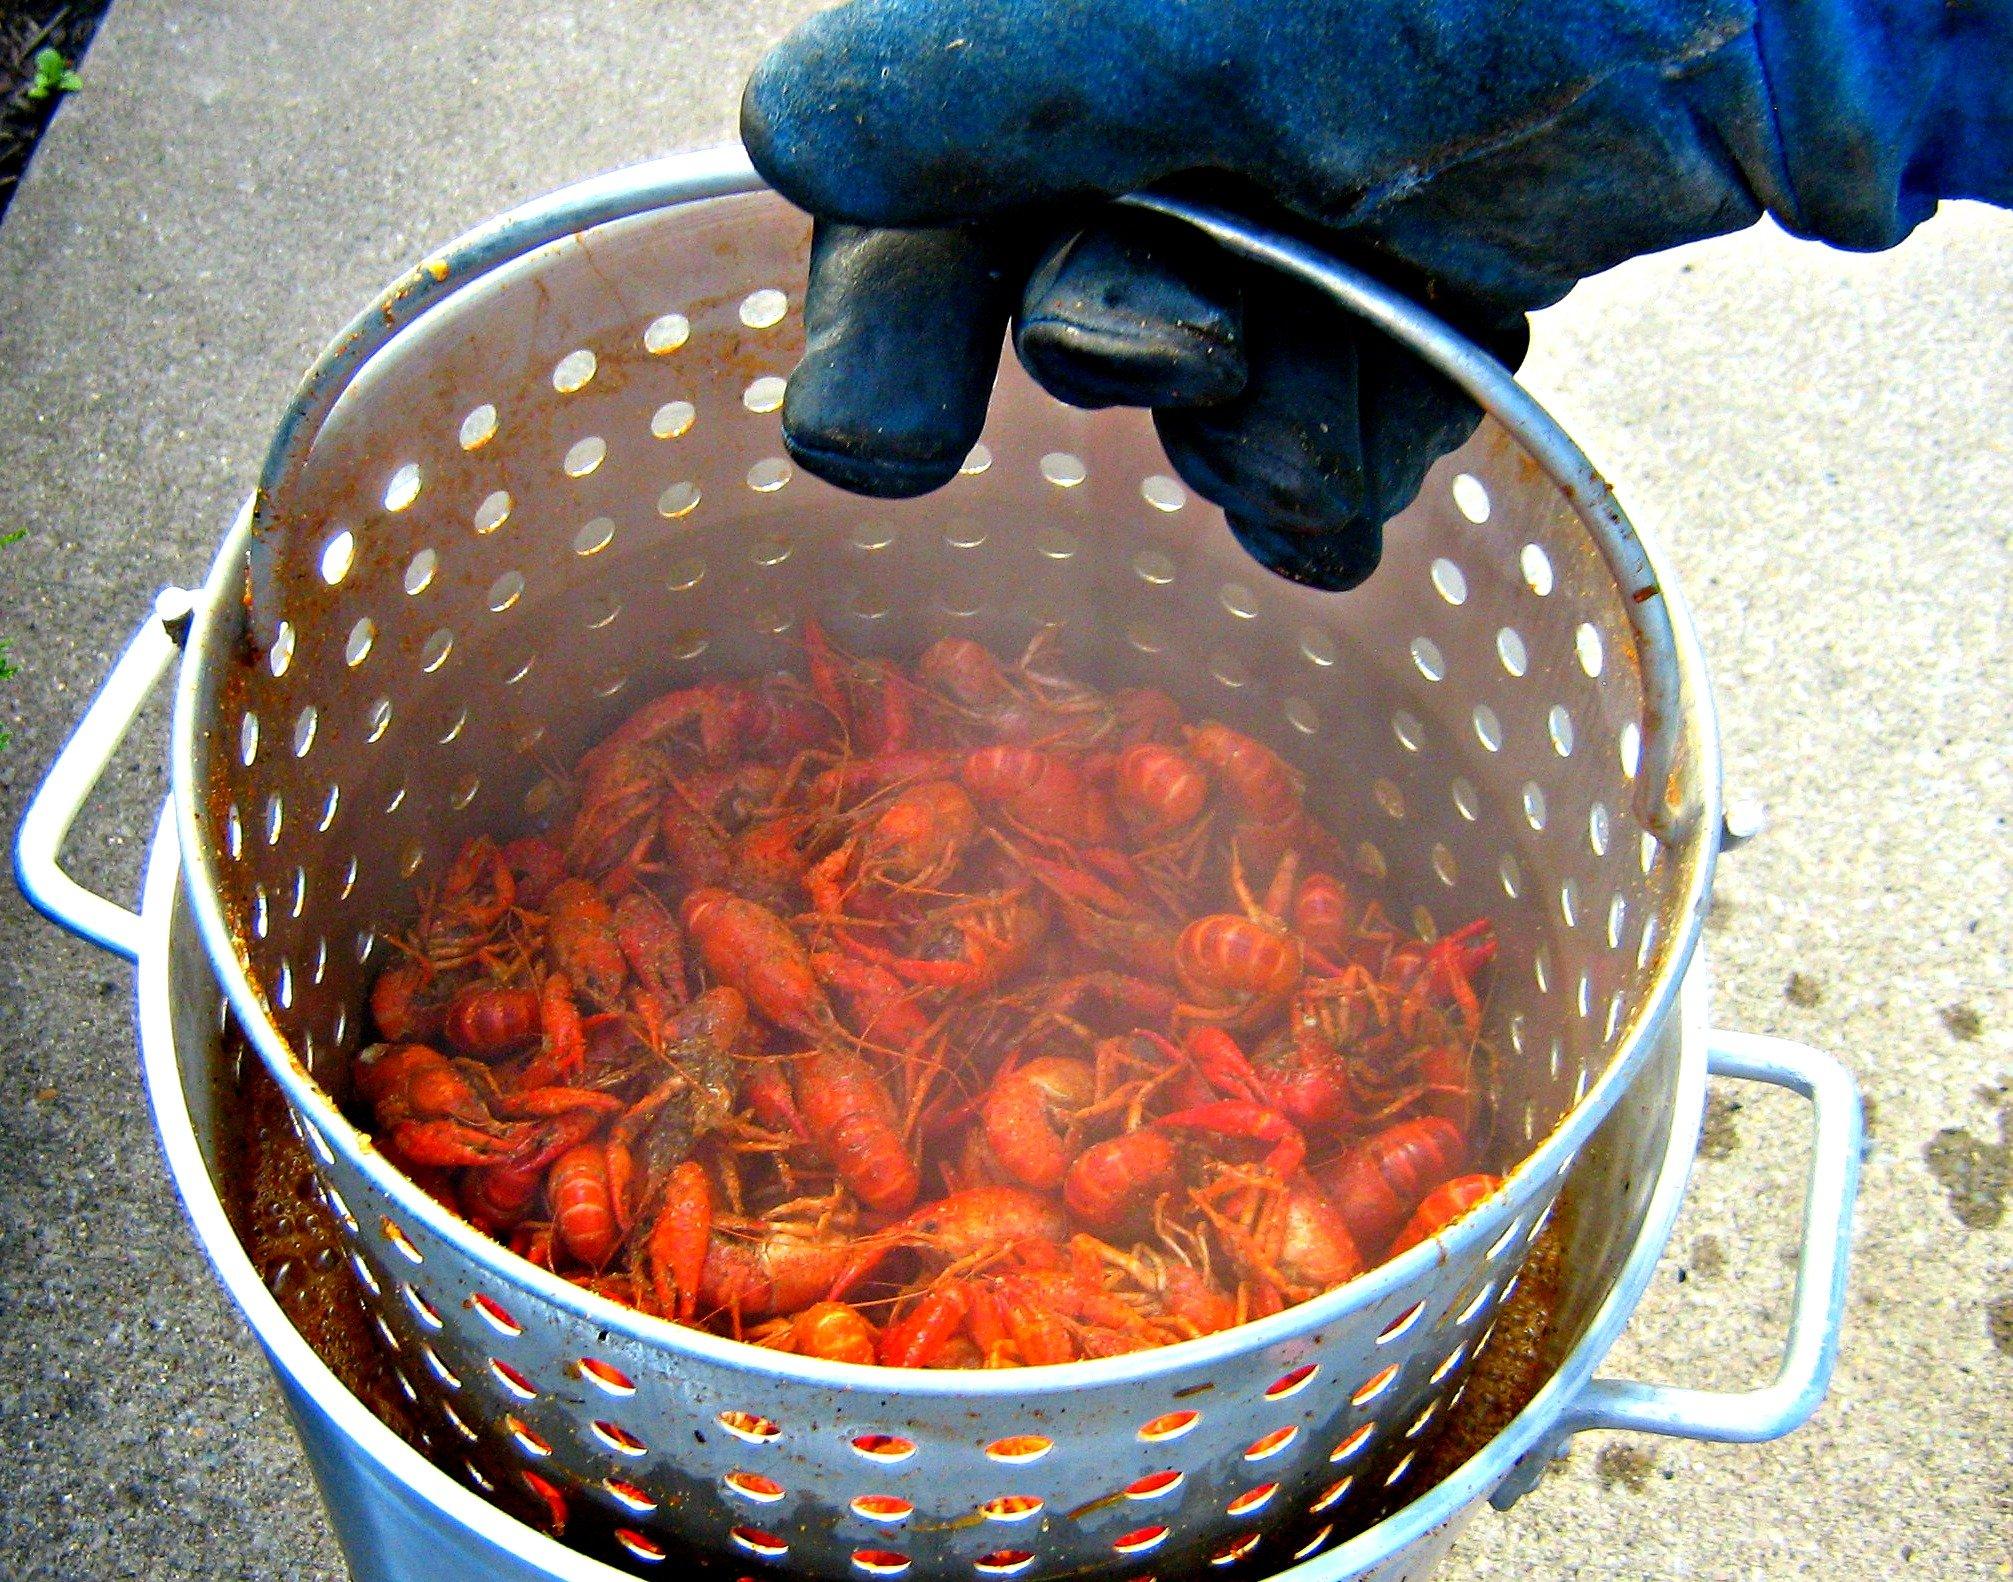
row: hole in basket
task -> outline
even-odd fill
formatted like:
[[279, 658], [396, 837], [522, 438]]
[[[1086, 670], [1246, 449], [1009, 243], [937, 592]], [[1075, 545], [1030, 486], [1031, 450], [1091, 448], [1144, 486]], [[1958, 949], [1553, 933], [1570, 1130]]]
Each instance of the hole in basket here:
[[355, 552], [355, 537], [351, 531], [344, 529], [336, 534], [324, 545], [319, 560], [319, 571], [324, 582], [331, 586], [340, 584], [347, 575], [353, 564]]
[[498, 419], [497, 410], [493, 404], [483, 403], [470, 411], [464, 418], [459, 429], [459, 444], [464, 451], [474, 451], [489, 441], [497, 433]]
[[592, 1430], [601, 1441], [617, 1452], [631, 1456], [640, 1456], [646, 1453], [647, 1447], [639, 1437], [620, 1425], [606, 1420], [594, 1420]]
[[598, 361], [594, 352], [586, 348], [579, 348], [565, 355], [552, 370], [551, 380], [554, 390], [563, 394], [573, 393], [583, 388], [595, 377]]
[[974, 444], [959, 468], [960, 476], [976, 476], [985, 473], [993, 465], [993, 457], [989, 448], [982, 442]]
[[738, 312], [742, 323], [750, 328], [765, 329], [774, 326], [784, 318], [788, 310], [788, 298], [783, 291], [773, 288], [761, 288], [750, 294], [741, 302]]
[[1301, 1391], [1313, 1381], [1320, 1371], [1320, 1363], [1309, 1363], [1294, 1369], [1278, 1379], [1264, 1391], [1265, 1397], [1270, 1400], [1287, 1398]]
[[239, 751], [241, 762], [249, 768], [257, 758], [260, 736], [260, 723], [256, 713], [248, 711], [241, 720]]
[[1490, 500], [1487, 490], [1480, 480], [1467, 473], [1460, 473], [1453, 479], [1451, 487], [1452, 498], [1457, 507], [1470, 522], [1479, 525], [1488, 521], [1490, 513]]
[[1570, 714], [1563, 705], [1554, 704], [1548, 713], [1548, 735], [1557, 754], [1562, 757], [1570, 756], [1574, 748], [1574, 726]]
[[597, 435], [588, 435], [575, 442], [567, 451], [562, 461], [562, 469], [569, 477], [578, 478], [590, 475], [599, 468], [607, 454], [606, 440]]
[[[445, 1388], [459, 1391], [462, 1382], [429, 1345], [421, 1344], [422, 1357], [428, 1368]], [[471, 1439], [476, 1437], [474, 1433], [458, 1426], [458, 1431], [464, 1432], [465, 1436]]]
[[[1560, 891], [1560, 907], [1562, 918], [1568, 928], [1577, 927], [1580, 909], [1580, 896], [1576, 881], [1569, 879], [1563, 882]], [[1583, 976], [1582, 983], [1587, 982]]]
[[276, 792], [268, 796], [264, 812], [264, 829], [266, 842], [269, 846], [277, 844], [284, 825], [284, 802]]
[[750, 1526], [738, 1525], [730, 1529], [730, 1538], [740, 1547], [765, 1558], [777, 1558], [787, 1553], [788, 1545], [784, 1540], [771, 1533]]
[[424, 1262], [423, 1255], [399, 1225], [388, 1216], [382, 1216], [380, 1222], [380, 1228], [384, 1239], [412, 1264], [418, 1265]]
[[553, 1451], [550, 1442], [520, 1419], [511, 1414], [504, 1419], [506, 1428], [511, 1437], [526, 1454], [541, 1458], [549, 1457]]
[[1226, 1514], [1234, 1518], [1241, 1518], [1252, 1514], [1263, 1508], [1277, 1493], [1280, 1484], [1275, 1482], [1260, 1485], [1233, 1498], [1226, 1506]]
[[1605, 856], [1609, 848], [1611, 829], [1609, 812], [1601, 802], [1594, 802], [1589, 809], [1589, 845], [1596, 856]]
[[611, 1477], [603, 1480], [602, 1486], [615, 1500], [634, 1513], [647, 1515], [656, 1510], [659, 1503], [643, 1489], [624, 1480]]
[[648, 1536], [631, 1528], [620, 1527], [615, 1530], [615, 1538], [633, 1558], [645, 1563], [659, 1563], [667, 1557], [668, 1551]]
[[358, 619], [352, 627], [345, 643], [345, 663], [353, 669], [363, 663], [371, 651], [375, 641], [376, 629], [374, 622], [367, 616]]
[[1132, 563], [1135, 574], [1143, 581], [1154, 586], [1166, 586], [1175, 580], [1177, 569], [1172, 559], [1158, 550], [1143, 550], [1135, 555]]
[[417, 596], [428, 588], [434, 579], [438, 564], [438, 553], [430, 548], [423, 548], [415, 554], [405, 570], [403, 582], [406, 593], [410, 596]]
[[786, 390], [786, 380], [776, 375], [764, 375], [752, 380], [744, 390], [742, 397], [743, 405], [751, 412], [761, 414], [775, 411], [782, 405]]
[[1143, 479], [1140, 488], [1141, 497], [1156, 510], [1169, 513], [1182, 509], [1186, 502], [1187, 493], [1176, 480], [1165, 475], [1155, 474]]
[[1150, 1551], [1164, 1542], [1170, 1532], [1168, 1526], [1155, 1524], [1139, 1528], [1122, 1535], [1113, 1541], [1113, 1549], [1121, 1555], [1132, 1555]]
[[1036, 1557], [1032, 1551], [1013, 1549], [1000, 1549], [979, 1557], [974, 1563], [974, 1569], [982, 1575], [995, 1576], [1011, 1576], [1025, 1570], [1032, 1565]]
[[436, 630], [429, 638], [422, 651], [421, 665], [423, 672], [430, 673], [438, 670], [445, 662], [451, 653], [454, 639], [451, 629], [442, 628]]
[[1261, 1534], [1253, 1532], [1228, 1543], [1213, 1554], [1209, 1563], [1215, 1566], [1226, 1566], [1242, 1560], [1251, 1554], [1259, 1544]]
[[401, 1294], [417, 1319], [428, 1328], [438, 1331], [443, 1327], [443, 1320], [429, 1301], [411, 1283], [401, 1283]]
[[1386, 1488], [1395, 1485], [1409, 1471], [1416, 1458], [1416, 1452], [1409, 1451], [1386, 1476], [1384, 1482]]
[[397, 512], [409, 507], [418, 497], [421, 487], [420, 468], [414, 463], [407, 463], [396, 469], [388, 483], [383, 499], [383, 504], [388, 511]]
[[771, 1442], [779, 1438], [782, 1433], [780, 1426], [771, 1420], [756, 1414], [740, 1411], [724, 1411], [718, 1414], [717, 1420], [723, 1429], [746, 1442], [759, 1444]]
[[492, 613], [501, 614], [514, 607], [524, 592], [525, 580], [522, 574], [515, 570], [509, 570], [498, 576], [492, 584], [487, 595], [487, 605]]
[[293, 751], [297, 758], [304, 757], [312, 747], [318, 726], [318, 708], [310, 704], [303, 707], [296, 719], [293, 734]]
[[661, 405], [653, 414], [650, 426], [653, 436], [659, 439], [679, 438], [691, 429], [696, 419], [696, 408], [690, 401], [674, 400]]
[[668, 486], [660, 495], [656, 504], [659, 514], [670, 519], [679, 519], [691, 513], [701, 501], [701, 491], [697, 485], [689, 481], [681, 481]]
[[1535, 543], [1527, 543], [1520, 553], [1520, 566], [1527, 584], [1532, 592], [1542, 597], [1550, 594], [1554, 585], [1554, 576], [1550, 560], [1543, 548]]
[[1423, 723], [1408, 711], [1399, 710], [1393, 717], [1393, 731], [1398, 741], [1407, 751], [1416, 753], [1422, 749], [1425, 739]]
[[508, 519], [513, 503], [512, 497], [507, 490], [496, 490], [486, 497], [477, 510], [473, 519], [473, 526], [476, 533], [481, 536], [492, 534]]
[[1625, 778], [1632, 780], [1636, 777], [1639, 768], [1641, 741], [1640, 727], [1632, 721], [1624, 725], [1618, 739], [1618, 755], [1621, 769]]
[[1547, 821], [1547, 804], [1543, 790], [1534, 782], [1526, 782], [1521, 791], [1521, 800], [1526, 820], [1534, 831], [1543, 831]]
[[1071, 488], [1081, 484], [1087, 476], [1087, 470], [1082, 460], [1072, 453], [1063, 451], [1045, 453], [1040, 460], [1039, 468], [1043, 477], [1058, 487]]
[[1296, 1561], [1304, 1560], [1320, 1550], [1330, 1538], [1334, 1530], [1333, 1525], [1324, 1525], [1305, 1543], [1293, 1552], [1292, 1558]]
[[635, 1383], [624, 1373], [610, 1364], [595, 1358], [584, 1357], [579, 1360], [578, 1367], [580, 1374], [612, 1396], [623, 1397], [634, 1395], [636, 1391]]
[[689, 339], [690, 325], [686, 316], [674, 312], [657, 317], [646, 327], [643, 338], [646, 350], [654, 355], [664, 355], [681, 347]]
[[273, 643], [268, 655], [268, 661], [273, 677], [281, 677], [286, 673], [296, 649], [297, 640], [295, 631], [290, 622], [282, 619], [278, 625]]
[[1423, 677], [1430, 682], [1437, 682], [1443, 679], [1446, 673], [1445, 661], [1441, 651], [1431, 639], [1421, 636], [1412, 640], [1410, 650], [1415, 664]]
[[1467, 596], [1467, 587], [1464, 573], [1456, 563], [1444, 556], [1433, 561], [1430, 574], [1432, 583], [1443, 599], [1451, 605], [1458, 606], [1465, 603]]
[[538, 1392], [522, 1372], [502, 1360], [493, 1358], [488, 1362], [491, 1370], [510, 1392], [525, 1400], [535, 1399]]
[[1436, 1385], [1444, 1380], [1460, 1363], [1466, 1353], [1466, 1342], [1456, 1346], [1441, 1363], [1437, 1366], [1429, 1377], [1429, 1383]]
[[1580, 664], [1585, 674], [1590, 678], [1599, 678], [1604, 666], [1604, 649], [1599, 631], [1590, 623], [1581, 623], [1575, 633], [1575, 649]]
[[1337, 1463], [1347, 1460], [1362, 1450], [1374, 1433], [1376, 1425], [1374, 1421], [1364, 1423], [1341, 1440], [1330, 1454], [1329, 1461]]
[[903, 1461], [914, 1455], [917, 1448], [914, 1442], [900, 1436], [877, 1433], [867, 1433], [853, 1437], [850, 1442], [852, 1448], [859, 1454], [870, 1459], [888, 1463]]
[[1464, 820], [1471, 823], [1478, 820], [1480, 811], [1479, 796], [1473, 784], [1463, 777], [1458, 777], [1451, 783], [1450, 790], [1455, 807]]
[[1143, 1500], [1162, 1497], [1175, 1491], [1185, 1479], [1185, 1474], [1176, 1469], [1167, 1469], [1146, 1474], [1127, 1486], [1122, 1492], [1128, 1499]]
[[1506, 626], [1498, 630], [1496, 638], [1496, 646], [1499, 659], [1507, 673], [1514, 677], [1523, 677], [1528, 669], [1528, 653], [1522, 636], [1512, 628]]
[[606, 548], [615, 535], [615, 525], [610, 518], [604, 516], [592, 519], [582, 525], [573, 537], [573, 551], [581, 557], [591, 556]]
[[1331, 1508], [1344, 1497], [1353, 1483], [1353, 1475], [1346, 1475], [1332, 1483], [1318, 1495], [1309, 1507], [1310, 1514], [1320, 1514]]
[[910, 1568], [911, 1562], [907, 1556], [895, 1551], [863, 1548], [853, 1551], [851, 1559], [857, 1568], [871, 1575], [890, 1576], [902, 1574]]
[[755, 492], [768, 493], [780, 490], [791, 478], [791, 466], [785, 457], [768, 457], [757, 461], [748, 468], [746, 479], [748, 487]]
[[1136, 1436], [1142, 1441], [1152, 1443], [1170, 1441], [1191, 1431], [1200, 1420], [1200, 1412], [1193, 1410], [1177, 1410], [1154, 1418], [1139, 1428]]
[[915, 1508], [911, 1502], [899, 1496], [880, 1494], [868, 1494], [855, 1497], [849, 1504], [853, 1513], [863, 1519], [880, 1523], [897, 1523], [907, 1520]]
[[1282, 1452], [1298, 1438], [1299, 1428], [1295, 1425], [1286, 1425], [1264, 1434], [1245, 1448], [1243, 1458], [1249, 1462], [1267, 1459]]
[[505, 1308], [494, 1299], [482, 1293], [475, 1293], [469, 1299], [469, 1305], [500, 1334], [509, 1338], [515, 1338], [523, 1333], [523, 1328]]
[[729, 1491], [758, 1503], [774, 1503], [784, 1499], [786, 1491], [780, 1483], [759, 1473], [736, 1470], [724, 1475], [723, 1484]]
[[984, 1453], [988, 1459], [1007, 1464], [1026, 1464], [1046, 1456], [1053, 1448], [1054, 1442], [1046, 1436], [1034, 1434], [1005, 1436], [986, 1446]]
[[1493, 753], [1501, 750], [1504, 740], [1500, 719], [1487, 704], [1477, 704], [1473, 711], [1473, 725], [1478, 740], [1487, 751]]

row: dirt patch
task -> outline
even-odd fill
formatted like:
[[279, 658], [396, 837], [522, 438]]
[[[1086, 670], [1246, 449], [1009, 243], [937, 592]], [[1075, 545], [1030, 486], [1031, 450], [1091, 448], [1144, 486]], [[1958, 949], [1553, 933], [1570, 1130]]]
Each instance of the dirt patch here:
[[1596, 1458], [1595, 1472], [1603, 1487], [1610, 1490], [1619, 1484], [1632, 1493], [1644, 1492], [1658, 1466], [1655, 1454], [1627, 1441], [1618, 1441], [1606, 1445]]
[[1987, 1331], [1994, 1345], [2002, 1354], [2013, 1356], [2013, 1295], [1990, 1301], [1986, 1306]]
[[1690, 1250], [1690, 1268], [1703, 1278], [1714, 1278], [1724, 1273], [1727, 1261], [1723, 1245], [1716, 1235], [1705, 1233], [1694, 1238]]
[[1984, 1029], [1983, 1018], [1976, 1008], [1966, 1003], [1956, 1003], [1940, 1009], [1939, 1016], [1948, 1033], [1954, 1038], [1966, 1042], [1976, 1041], [1982, 1037]]
[[2013, 1103], [2001, 1103], [1998, 1112], [1999, 1142], [1991, 1143], [1976, 1138], [1966, 1129], [1951, 1127], [1942, 1129], [1924, 1146], [1924, 1158], [1931, 1175], [1946, 1189], [1953, 1214], [1969, 1229], [1987, 1229], [1997, 1225], [2003, 1217], [2010, 1176], [2013, 1176]]
[[1791, 1005], [1801, 1008], [1814, 1008], [1822, 1002], [1823, 988], [1821, 982], [1813, 976], [1794, 970], [1786, 979], [1783, 991], [1784, 997]]
[[[35, 147], [65, 94], [59, 81], [46, 81], [38, 93], [38, 57], [52, 49], [74, 71], [84, 57], [106, 6], [105, 0], [75, 0], [67, 5], [51, 0], [0, 0], [0, 214], [4, 214]], [[51, 78], [61, 77], [52, 67]]]
[[1722, 1159], [1730, 1156], [1739, 1146], [1739, 1133], [1734, 1118], [1742, 1108], [1741, 1103], [1716, 1090], [1708, 1092], [1699, 1147], [1700, 1154], [1707, 1159]]

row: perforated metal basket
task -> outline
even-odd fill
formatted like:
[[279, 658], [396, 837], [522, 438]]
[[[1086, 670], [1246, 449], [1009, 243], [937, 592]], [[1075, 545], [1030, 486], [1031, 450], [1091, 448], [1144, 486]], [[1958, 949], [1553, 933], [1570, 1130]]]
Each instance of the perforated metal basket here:
[[[418, 268], [330, 349], [284, 425], [259, 496], [228, 538], [188, 633], [174, 726], [175, 800], [192, 910], [228, 995], [290, 1099], [399, 1374], [474, 1483], [548, 1484], [619, 1523], [628, 1555], [824, 1577], [1274, 1571], [1334, 1525], [1403, 1497], [1421, 1433], [1449, 1405], [1577, 1151], [1632, 1079], [1690, 958], [1718, 831], [1716, 739], [1690, 633], [1677, 601], [1578, 452], [1497, 368], [1407, 306], [1317, 257], [1192, 214], [1227, 245], [1302, 273], [1438, 360], [1495, 414], [1389, 530], [1385, 565], [1362, 593], [1327, 596], [1268, 577], [1238, 551], [1217, 514], [1175, 482], [1140, 414], [1066, 409], [1006, 368], [983, 441], [953, 485], [919, 502], [867, 502], [792, 471], [775, 416], [797, 349], [806, 221], [754, 184], [738, 154], [669, 160], [570, 190], [475, 233]], [[758, 1352], [613, 1306], [508, 1255], [392, 1171], [331, 1102], [364, 1035], [364, 994], [413, 890], [473, 833], [513, 829], [548, 803], [552, 770], [662, 689], [790, 664], [807, 614], [856, 650], [905, 655], [952, 631], [1010, 653], [1054, 627], [1059, 668], [1108, 685], [1147, 681], [1276, 746], [1308, 774], [1311, 804], [1354, 852], [1352, 879], [1428, 929], [1490, 915], [1502, 941], [1487, 1013], [1501, 1058], [1494, 1164], [1514, 1168], [1497, 1198], [1432, 1242], [1318, 1301], [1220, 1335], [1137, 1356], [1045, 1369], [915, 1375]]]

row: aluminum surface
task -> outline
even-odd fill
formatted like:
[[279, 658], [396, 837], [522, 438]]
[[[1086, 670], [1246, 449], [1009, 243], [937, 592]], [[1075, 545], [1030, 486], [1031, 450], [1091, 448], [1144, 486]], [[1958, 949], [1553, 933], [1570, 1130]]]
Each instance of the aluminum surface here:
[[[372, 356], [353, 336], [323, 361], [274, 452], [294, 459], [224, 548], [201, 602], [176, 705], [174, 781], [193, 911], [234, 1005], [294, 1105], [413, 1390], [494, 1464], [629, 1514], [640, 1552], [682, 1543], [835, 1577], [884, 1566], [1016, 1574], [1199, 1564], [1276, 1568], [1330, 1512], [1405, 1485], [1413, 1430], [1449, 1401], [1565, 1171], [1646, 1058], [1694, 944], [1718, 828], [1716, 744], [1698, 654], [1675, 587], [1660, 575], [1684, 706], [1672, 750], [1700, 804], [1689, 833], [1663, 846], [1632, 817], [1646, 704], [1630, 601], [1601, 548], [1626, 523], [1580, 517], [1543, 441], [1493, 423], [1430, 475], [1368, 595], [1336, 598], [1267, 578], [1172, 477], [1141, 414], [1061, 408], [1009, 367], [965, 476], [921, 502], [864, 502], [791, 472], [774, 417], [798, 344], [804, 220], [766, 195], [724, 196], [721, 159], [707, 155], [680, 182], [665, 162], [558, 196], [447, 251], [398, 290], [438, 300]], [[1336, 1293], [1241, 1330], [1134, 1358], [1008, 1375], [904, 1375], [758, 1354], [612, 1306], [508, 1256], [393, 1173], [329, 1101], [362, 1035], [362, 995], [385, 950], [375, 931], [470, 833], [507, 828], [560, 796], [552, 769], [657, 690], [788, 662], [807, 612], [855, 648], [901, 654], [952, 631], [1010, 650], [1055, 627], [1057, 666], [1108, 684], [1147, 681], [1279, 747], [1309, 774], [1314, 808], [1354, 843], [1353, 885], [1388, 898], [1425, 930], [1491, 914], [1504, 940], [1488, 1014], [1501, 1055], [1495, 1164], [1518, 1163], [1505, 1192], [1445, 1235]], [[1002, 1494], [1041, 1499], [1047, 1523], [973, 1519]], [[898, 1489], [914, 1518], [896, 1526], [858, 1516], [853, 1500]], [[1123, 1491], [1147, 1472], [1183, 1475], [1146, 1509]], [[780, 1499], [752, 1501], [727, 1478], [744, 1469], [782, 1486]], [[862, 1433], [913, 1445], [899, 1464], [855, 1448]], [[583, 1358], [616, 1369], [634, 1388], [602, 1392]]]

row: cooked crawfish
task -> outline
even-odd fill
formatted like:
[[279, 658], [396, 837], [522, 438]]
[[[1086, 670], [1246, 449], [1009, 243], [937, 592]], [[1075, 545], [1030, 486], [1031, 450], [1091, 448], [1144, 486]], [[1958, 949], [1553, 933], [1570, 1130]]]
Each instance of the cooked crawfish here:
[[828, 1362], [914, 1367], [1047, 1366], [1174, 1343], [1306, 1300], [1449, 1225], [1493, 1190], [1487, 985], [1497, 941], [1487, 918], [1427, 940], [1391, 922], [1395, 896], [1360, 894], [1342, 842], [1308, 810], [1303, 775], [1272, 746], [1147, 688], [1097, 689], [1053, 672], [1060, 631], [1047, 628], [1010, 664], [962, 636], [936, 641], [912, 663], [848, 653], [807, 620], [795, 673], [705, 681], [656, 696], [553, 778], [568, 791], [545, 830], [466, 843], [427, 892], [370, 995], [379, 1037], [354, 1063], [356, 1100], [387, 1154], [470, 1222], [557, 1276], [675, 1322]]

